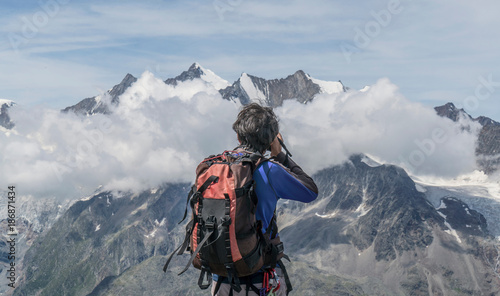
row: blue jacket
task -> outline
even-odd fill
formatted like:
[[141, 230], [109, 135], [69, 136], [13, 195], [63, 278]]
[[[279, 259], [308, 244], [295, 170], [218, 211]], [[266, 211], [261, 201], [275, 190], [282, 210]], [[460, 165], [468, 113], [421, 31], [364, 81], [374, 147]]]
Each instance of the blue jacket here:
[[258, 199], [256, 214], [256, 219], [263, 221], [263, 231], [264, 233], [273, 216], [279, 199], [288, 199], [307, 203], [316, 199], [318, 194], [318, 190], [316, 185], [312, 179], [291, 159], [282, 152], [280, 154], [258, 165], [253, 174], [253, 178], [255, 181], [255, 188]]

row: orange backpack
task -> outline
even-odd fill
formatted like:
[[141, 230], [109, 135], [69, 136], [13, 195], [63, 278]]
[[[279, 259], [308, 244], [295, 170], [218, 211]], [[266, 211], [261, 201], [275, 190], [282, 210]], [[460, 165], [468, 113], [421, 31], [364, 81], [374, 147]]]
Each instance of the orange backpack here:
[[[262, 268], [274, 268], [283, 256], [283, 245], [276, 235], [277, 229], [275, 216], [267, 229], [266, 233], [262, 233], [262, 222], [256, 220], [255, 213], [258, 200], [254, 190], [253, 172], [260, 163], [268, 160], [261, 155], [240, 150], [238, 151], [226, 151], [219, 155], [207, 158], [200, 163], [196, 170], [196, 181], [192, 188], [187, 200], [191, 207], [193, 215], [191, 221], [187, 224], [185, 240], [170, 256], [163, 270], [166, 271], [169, 263], [175, 253], [182, 254], [187, 250], [191, 252], [191, 257], [185, 268], [179, 275], [185, 272], [191, 264], [201, 270], [198, 284], [201, 289], [206, 289], [210, 286], [213, 274], [226, 277], [235, 291], [241, 291], [240, 283], [238, 278], [254, 274]], [[183, 220], [187, 217], [186, 210]]]

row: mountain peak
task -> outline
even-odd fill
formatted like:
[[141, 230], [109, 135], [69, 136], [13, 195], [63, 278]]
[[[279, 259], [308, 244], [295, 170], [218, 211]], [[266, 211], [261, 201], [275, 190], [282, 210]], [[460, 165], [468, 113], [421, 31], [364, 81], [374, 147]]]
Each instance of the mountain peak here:
[[174, 78], [170, 78], [164, 81], [167, 84], [175, 86], [179, 83], [177, 82], [183, 82], [188, 80], [192, 80], [196, 78], [201, 78], [201, 77], [204, 73], [201, 66], [197, 63], [195, 62], [189, 67], [187, 71], [183, 71], [182, 73]]
[[13, 101], [5, 99], [0, 99], [0, 126], [1, 126], [7, 129], [10, 129], [14, 127], [14, 123], [11, 121], [7, 110], [15, 104]]
[[460, 118], [464, 117], [464, 116], [469, 118], [472, 119], [472, 117], [462, 109], [458, 109], [453, 103], [449, 102], [444, 105], [440, 106], [438, 106], [434, 108], [438, 115], [442, 117], [446, 117], [456, 122], [459, 121]]
[[4, 106], [2, 105], [8, 105], [6, 106], [10, 107], [15, 104], [14, 103], [12, 100], [5, 99], [1, 99], [0, 97], [0, 107]]
[[472, 118], [463, 108], [459, 109], [451, 102], [449, 102], [441, 106], [438, 106], [434, 108], [439, 116], [448, 118], [456, 122], [462, 117], [467, 117], [472, 120], [478, 122], [483, 126], [491, 125], [496, 126], [500, 126], [500, 123], [495, 121], [490, 118], [484, 116], [480, 116], [476, 118]]
[[189, 67], [188, 71], [189, 70], [199, 69], [203, 69], [203, 68], [199, 63], [195, 62]]
[[182, 73], [174, 78], [170, 78], [164, 81], [167, 84], [175, 86], [180, 82], [197, 79], [198, 78], [212, 85], [218, 90], [228, 87], [230, 83], [218, 76], [210, 70], [204, 68], [198, 63], [196, 62], [191, 65], [187, 71], [183, 71]]
[[[101, 100], [101, 96], [96, 96], [87, 98], [72, 106], [67, 107], [61, 111], [66, 112], [73, 111], [74, 113], [86, 116], [96, 114], [96, 113], [107, 114], [110, 112], [108, 105]], [[115, 105], [119, 105], [119, 96], [123, 94], [127, 88], [137, 81], [136, 77], [129, 73], [128, 72], [119, 84], [115, 85], [112, 89], [107, 92], [111, 98], [111, 103]]]

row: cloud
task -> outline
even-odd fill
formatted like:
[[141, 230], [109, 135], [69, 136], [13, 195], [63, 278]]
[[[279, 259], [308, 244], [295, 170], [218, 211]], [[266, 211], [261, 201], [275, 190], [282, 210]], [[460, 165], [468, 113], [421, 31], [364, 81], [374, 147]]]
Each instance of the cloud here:
[[[99, 114], [83, 118], [71, 113], [65, 114], [53, 109], [13, 107], [10, 115], [16, 123], [15, 131], [8, 134], [0, 133], [0, 179], [4, 182], [16, 185], [22, 193], [38, 196], [55, 196], [61, 198], [76, 198], [89, 194], [100, 186], [108, 190], [138, 191], [158, 186], [166, 182], [193, 182], [195, 166], [206, 156], [234, 148], [237, 144], [236, 137], [231, 127], [240, 106], [233, 102], [223, 100], [215, 88], [199, 79], [183, 82], [173, 87], [146, 71], [120, 98], [120, 102], [111, 115]], [[473, 123], [464, 121], [462, 126], [468, 126], [471, 132], [463, 131], [460, 126], [447, 119], [438, 117], [432, 109], [410, 101], [400, 94], [397, 87], [386, 79], [381, 79], [366, 91], [352, 91], [336, 95], [322, 94], [306, 105], [290, 100], [276, 110], [285, 140], [299, 164], [307, 171], [312, 174], [324, 168], [343, 162], [353, 153], [366, 153], [387, 162], [401, 165], [416, 174], [450, 177], [472, 171], [475, 167], [474, 151], [477, 128]], [[109, 96], [98, 97], [104, 101], [110, 101]]]
[[[19, 190], [36, 196], [79, 197], [92, 192], [101, 185], [106, 189], [138, 191], [157, 186], [165, 182], [191, 182], [194, 178], [193, 173], [196, 166], [204, 157], [236, 146], [236, 138], [230, 126], [238, 110], [238, 105], [222, 99], [217, 91], [200, 80], [181, 83], [176, 87], [170, 86], [146, 71], [120, 98], [121, 103], [110, 116], [99, 114], [84, 118], [50, 109], [24, 109], [19, 106], [11, 110], [11, 116], [16, 123], [15, 133], [8, 135], [1, 133], [0, 151], [2, 151], [0, 175], [3, 182], [18, 184]], [[110, 100], [106, 96], [101, 100]]]
[[[356, 91], [340, 94], [324, 94], [316, 96], [311, 103], [304, 105], [291, 101], [286, 101], [282, 108], [277, 108], [282, 124], [284, 133], [291, 149], [298, 151], [297, 158], [307, 171], [314, 172], [342, 162], [351, 155], [357, 153], [366, 153], [384, 162], [398, 165], [408, 169], [410, 173], [446, 177], [452, 177], [475, 170], [475, 148], [479, 125], [466, 119], [459, 125], [446, 118], [438, 117], [433, 109], [410, 101], [400, 94], [397, 87], [387, 79], [381, 79], [364, 92]], [[462, 126], [467, 127], [469, 131], [463, 130]]]

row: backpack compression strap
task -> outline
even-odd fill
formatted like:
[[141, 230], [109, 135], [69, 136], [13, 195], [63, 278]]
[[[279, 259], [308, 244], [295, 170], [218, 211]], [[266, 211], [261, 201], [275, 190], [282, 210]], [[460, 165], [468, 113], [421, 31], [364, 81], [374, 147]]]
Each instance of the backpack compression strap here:
[[[166, 263], [163, 268], [163, 271], [166, 272], [167, 268], [175, 253], [178, 252], [178, 255], [182, 255], [187, 248], [189, 241], [191, 235], [195, 225], [194, 219], [187, 224], [186, 229], [186, 235], [183, 243], [177, 248], [174, 251], [169, 257]], [[196, 183], [193, 187], [191, 191], [188, 195], [188, 200], [186, 204], [186, 210], [183, 219], [179, 223], [179, 224], [186, 218], [187, 214], [187, 205], [191, 198], [198, 198], [212, 183], [217, 181], [219, 177], [211, 175], [197, 191], [193, 193], [193, 188], [196, 188]], [[185, 269], [179, 275], [185, 272], [194, 259], [192, 258]], [[206, 237], [208, 240], [208, 238], [211, 234]], [[197, 249], [201, 248], [199, 245]], [[193, 253], [196, 254], [197, 252]]]

